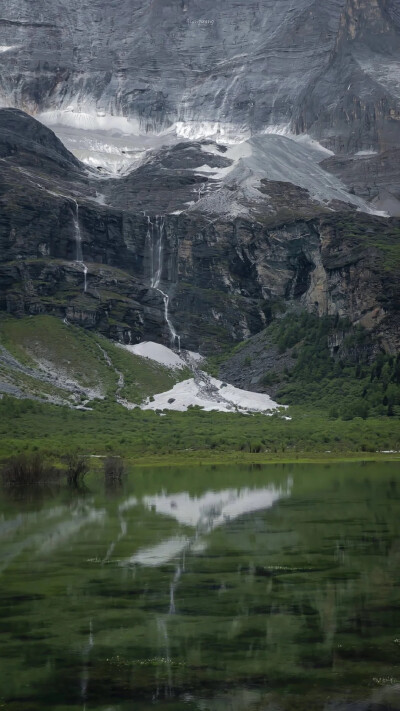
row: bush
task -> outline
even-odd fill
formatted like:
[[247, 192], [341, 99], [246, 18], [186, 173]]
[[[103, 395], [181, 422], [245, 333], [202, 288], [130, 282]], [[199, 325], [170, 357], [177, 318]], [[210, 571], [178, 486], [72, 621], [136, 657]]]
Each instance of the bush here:
[[117, 456], [108, 456], [104, 461], [104, 473], [105, 481], [106, 485], [113, 485], [116, 483], [121, 483], [124, 473], [124, 464], [122, 458]]
[[77, 487], [83, 483], [84, 476], [88, 473], [89, 467], [86, 459], [79, 453], [75, 452], [76, 453], [70, 453], [63, 458], [67, 465], [67, 469], [66, 471], [68, 484]]
[[20, 454], [10, 458], [3, 465], [1, 471], [1, 476], [3, 485], [13, 487], [19, 487], [23, 488], [42, 483], [48, 483], [49, 480], [54, 480], [57, 475], [55, 468], [49, 465], [45, 460], [42, 454], [37, 453], [33, 455]]

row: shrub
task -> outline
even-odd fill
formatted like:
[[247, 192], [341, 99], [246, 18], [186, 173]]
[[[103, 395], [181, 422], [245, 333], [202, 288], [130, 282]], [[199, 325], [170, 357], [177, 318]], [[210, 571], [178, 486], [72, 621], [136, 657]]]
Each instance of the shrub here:
[[67, 467], [66, 471], [68, 484], [74, 486], [78, 486], [82, 484], [84, 477], [87, 473], [89, 469], [88, 463], [86, 459], [79, 453], [75, 452], [69, 454], [64, 457]]
[[45, 460], [42, 454], [36, 453], [33, 455], [20, 454], [12, 457], [2, 464], [1, 475], [3, 485], [15, 487], [27, 487], [41, 483], [45, 483], [56, 478], [57, 473], [54, 467], [50, 466]]
[[121, 482], [124, 474], [124, 464], [122, 458], [117, 456], [108, 456], [104, 461], [104, 471], [105, 483], [108, 485], [113, 485]]

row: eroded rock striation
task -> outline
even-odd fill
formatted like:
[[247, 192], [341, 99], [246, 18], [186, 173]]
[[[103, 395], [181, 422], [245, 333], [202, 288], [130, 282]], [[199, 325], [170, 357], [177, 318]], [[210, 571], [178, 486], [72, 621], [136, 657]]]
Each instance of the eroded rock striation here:
[[225, 130], [257, 132], [272, 124], [290, 124], [298, 131], [308, 131], [326, 140], [334, 150], [345, 153], [372, 148], [386, 149], [399, 142], [400, 90], [398, 75], [400, 23], [397, 0], [332, 0], [322, 3], [311, 0], [263, 0], [256, 2], [228, 0], [221, 4], [206, 0], [154, 0], [148, 3], [136, 0], [91, 0], [87, 3], [38, 0], [33, 5], [22, 0], [3, 0], [0, 21], [0, 92], [4, 103], [36, 112], [79, 111], [83, 123], [91, 116], [128, 117], [144, 130], [158, 130], [179, 122], [183, 133], [210, 129], [209, 124], [220, 124]]

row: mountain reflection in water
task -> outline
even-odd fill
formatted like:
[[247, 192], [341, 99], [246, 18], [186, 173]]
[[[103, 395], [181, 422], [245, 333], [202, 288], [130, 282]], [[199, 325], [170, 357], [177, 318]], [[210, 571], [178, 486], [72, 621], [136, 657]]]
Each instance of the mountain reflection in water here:
[[0, 597], [0, 703], [9, 711], [147, 711], [155, 707], [173, 711], [400, 711], [400, 533], [398, 464], [371, 463], [297, 465], [133, 468], [122, 488], [109, 492], [97, 477], [89, 478], [86, 495], [58, 491], [52, 499], [0, 499], [0, 564], [2, 589]]

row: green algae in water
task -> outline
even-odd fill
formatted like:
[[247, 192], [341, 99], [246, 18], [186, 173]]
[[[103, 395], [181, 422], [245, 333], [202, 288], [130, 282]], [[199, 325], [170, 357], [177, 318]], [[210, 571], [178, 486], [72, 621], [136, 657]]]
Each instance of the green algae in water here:
[[106, 492], [99, 475], [88, 478], [88, 492], [76, 496], [61, 490], [51, 498], [14, 500], [3, 493], [0, 503], [1, 577], [0, 620], [0, 708], [16, 711], [76, 710], [122, 711], [154, 708], [251, 711], [400, 709], [400, 491], [398, 463], [331, 464], [133, 469], [123, 487]]

